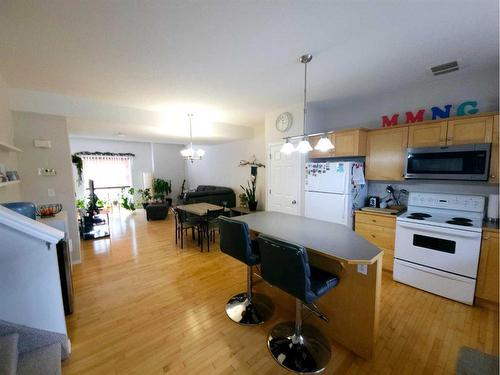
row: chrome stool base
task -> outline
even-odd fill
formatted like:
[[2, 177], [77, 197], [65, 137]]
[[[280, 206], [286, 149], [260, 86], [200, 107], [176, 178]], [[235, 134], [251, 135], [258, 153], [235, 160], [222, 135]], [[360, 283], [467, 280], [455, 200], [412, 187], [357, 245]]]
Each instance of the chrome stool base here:
[[272, 314], [272, 304], [270, 299], [264, 295], [256, 294], [252, 294], [251, 301], [247, 298], [247, 293], [240, 293], [230, 299], [226, 305], [225, 309], [228, 316], [234, 322], [244, 325], [255, 325], [264, 323]]
[[316, 374], [322, 372], [325, 368], [329, 361], [331, 356], [331, 350], [329, 342], [319, 330], [312, 326], [305, 325], [301, 327], [301, 333], [299, 336], [295, 335], [296, 322], [284, 322], [273, 327], [268, 337], [268, 348], [274, 358], [280, 365], [289, 370], [301, 374]]

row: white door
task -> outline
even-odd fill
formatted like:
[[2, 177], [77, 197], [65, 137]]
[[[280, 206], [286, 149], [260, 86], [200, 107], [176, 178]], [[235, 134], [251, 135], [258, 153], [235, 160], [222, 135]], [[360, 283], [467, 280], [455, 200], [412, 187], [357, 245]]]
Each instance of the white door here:
[[278, 144], [269, 146], [268, 203], [268, 210], [291, 214], [300, 215], [301, 166], [300, 154], [296, 151], [289, 155], [282, 154], [280, 151], [282, 145]]

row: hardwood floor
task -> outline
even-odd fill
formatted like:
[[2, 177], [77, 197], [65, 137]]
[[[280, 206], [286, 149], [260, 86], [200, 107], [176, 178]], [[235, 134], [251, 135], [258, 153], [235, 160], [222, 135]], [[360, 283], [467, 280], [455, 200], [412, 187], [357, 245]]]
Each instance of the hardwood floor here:
[[[75, 311], [67, 320], [73, 355], [63, 365], [63, 374], [262, 374], [290, 374], [274, 362], [268, 352], [266, 344], [267, 332], [275, 323], [294, 318], [281, 311], [276, 311], [272, 320], [259, 327], [242, 327], [230, 321], [225, 315], [224, 306], [229, 297], [245, 290], [245, 266], [220, 252], [217, 245], [211, 246], [211, 253], [201, 253], [195, 242], [188, 238], [183, 250], [175, 245], [173, 219], [170, 215], [166, 221], [146, 222], [144, 211], [139, 210], [133, 215], [112, 218], [111, 239], [82, 242], [83, 263], [74, 267]], [[498, 355], [499, 343], [498, 313], [487, 309], [466, 306], [392, 281], [389, 274], [384, 273], [382, 284], [382, 298], [379, 336], [374, 359], [368, 362], [354, 356], [338, 345], [333, 345], [333, 358], [325, 374], [453, 374], [459, 347], [467, 346]]]

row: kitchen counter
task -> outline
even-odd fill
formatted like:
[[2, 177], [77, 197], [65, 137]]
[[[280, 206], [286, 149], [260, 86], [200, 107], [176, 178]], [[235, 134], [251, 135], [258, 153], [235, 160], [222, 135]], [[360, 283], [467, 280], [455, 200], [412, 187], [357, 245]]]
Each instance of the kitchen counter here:
[[483, 228], [482, 226], [483, 231], [498, 232], [499, 232], [500, 223], [497, 221], [498, 222], [494, 222], [484, 221], [483, 224]]
[[[311, 265], [338, 276], [340, 280], [339, 285], [315, 302], [319, 309], [328, 317], [329, 321], [325, 322], [310, 314], [304, 321], [321, 330], [331, 341], [335, 341], [364, 359], [372, 359], [379, 326], [382, 265], [383, 252], [347, 227], [343, 225], [288, 214], [266, 211], [233, 218], [233, 219], [247, 223], [253, 238], [261, 234], [273, 236], [283, 240], [300, 244], [306, 248]], [[253, 275], [255, 292], [266, 295], [272, 299], [275, 304], [288, 314], [288, 319], [293, 320], [295, 312], [295, 298], [281, 290], [266, 283], [259, 277], [259, 273], [257, 269]]]
[[373, 264], [382, 253], [382, 251], [344, 225], [317, 220], [304, 217], [275, 212], [266, 211], [251, 214], [235, 218], [237, 220], [247, 223], [251, 230], [301, 245], [309, 250], [331, 258], [351, 264]]

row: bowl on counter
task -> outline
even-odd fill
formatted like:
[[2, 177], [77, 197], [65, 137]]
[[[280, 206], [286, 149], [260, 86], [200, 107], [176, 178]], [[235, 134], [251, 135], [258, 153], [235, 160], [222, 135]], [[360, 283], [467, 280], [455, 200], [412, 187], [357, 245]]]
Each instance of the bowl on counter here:
[[46, 205], [41, 205], [37, 206], [36, 214], [41, 217], [43, 218], [48, 217], [52, 217], [54, 216], [58, 213], [62, 211], [62, 204], [44, 204]]

